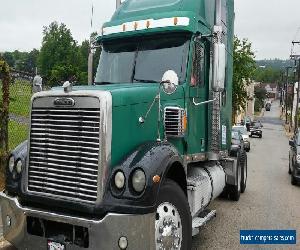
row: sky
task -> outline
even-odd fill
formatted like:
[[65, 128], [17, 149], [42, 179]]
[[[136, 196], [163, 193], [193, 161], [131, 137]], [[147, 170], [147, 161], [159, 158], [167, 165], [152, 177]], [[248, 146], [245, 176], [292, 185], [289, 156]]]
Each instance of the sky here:
[[[34, 48], [41, 48], [43, 26], [49, 25], [52, 21], [56, 21], [65, 23], [72, 33], [74, 38], [79, 43], [88, 38], [92, 31], [100, 31], [102, 24], [110, 18], [114, 11], [115, 7], [115, 0], [53, 0], [49, 1], [43, 0], [0, 0], [0, 51], [12, 51], [16, 50], [25, 51], [29, 51]], [[235, 0], [235, 34], [240, 38], [247, 38], [252, 42], [254, 50], [256, 54], [256, 59], [262, 59], [277, 58], [288, 59], [291, 51], [291, 41], [300, 39], [300, 0]], [[93, 30], [90, 26], [92, 2], [94, 7]]]

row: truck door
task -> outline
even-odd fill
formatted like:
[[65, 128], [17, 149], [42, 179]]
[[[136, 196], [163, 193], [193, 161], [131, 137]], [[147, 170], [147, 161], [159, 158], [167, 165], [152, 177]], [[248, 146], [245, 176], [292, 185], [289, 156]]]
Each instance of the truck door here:
[[197, 106], [193, 103], [203, 102], [208, 100], [209, 78], [209, 48], [208, 43], [201, 42], [196, 40], [193, 47], [192, 60], [191, 66], [192, 64], [191, 76], [189, 89], [188, 108], [188, 150], [187, 148], [188, 153], [193, 155], [206, 152], [208, 147], [208, 105], [210, 104], [205, 104]]

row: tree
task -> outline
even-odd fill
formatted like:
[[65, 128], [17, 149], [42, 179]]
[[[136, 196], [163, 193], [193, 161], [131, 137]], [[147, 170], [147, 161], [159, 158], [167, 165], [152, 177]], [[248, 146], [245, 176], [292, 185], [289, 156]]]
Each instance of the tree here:
[[38, 63], [39, 69], [42, 75], [48, 80], [51, 85], [58, 84], [58, 82], [69, 80], [69, 78], [79, 77], [80, 73], [78, 62], [78, 58], [79, 56], [77, 44], [73, 38], [70, 30], [66, 26], [65, 24], [59, 24], [56, 22], [52, 22], [48, 27], [44, 27], [43, 36], [42, 47], [38, 59]]
[[251, 82], [252, 77], [253, 78], [256, 68], [255, 55], [252, 50], [252, 46], [250, 42], [246, 39], [241, 40], [234, 36], [234, 41], [233, 64], [233, 108], [232, 106], [233, 112], [234, 117], [237, 111], [244, 107], [248, 98], [246, 88]]
[[267, 92], [265, 88], [260, 87], [256, 87], [254, 91], [255, 99], [255, 110], [256, 112], [260, 112], [262, 107], [263, 107], [264, 103], [264, 99], [265, 100], [267, 96]]

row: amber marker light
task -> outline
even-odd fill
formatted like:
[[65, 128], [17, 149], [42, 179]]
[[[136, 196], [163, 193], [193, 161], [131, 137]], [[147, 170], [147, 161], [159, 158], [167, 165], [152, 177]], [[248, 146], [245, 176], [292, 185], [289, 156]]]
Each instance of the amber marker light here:
[[159, 175], [155, 175], [153, 178], [153, 182], [155, 183], [159, 183], [160, 181], [160, 176]]
[[178, 18], [176, 16], [174, 19], [174, 25], [176, 26], [178, 23]]
[[186, 131], [187, 127], [187, 116], [185, 112], [182, 118], [182, 121], [183, 131]]

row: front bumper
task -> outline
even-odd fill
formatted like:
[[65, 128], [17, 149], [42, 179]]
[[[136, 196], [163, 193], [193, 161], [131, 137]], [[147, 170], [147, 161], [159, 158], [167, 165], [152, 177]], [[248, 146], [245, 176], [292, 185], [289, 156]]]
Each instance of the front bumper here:
[[251, 132], [251, 135], [261, 136], [262, 135], [262, 131], [260, 130], [254, 130], [249, 132]]
[[250, 142], [248, 141], [244, 141], [244, 148], [246, 149], [250, 149]]
[[75, 244], [62, 242], [60, 243], [65, 243], [66, 250], [91, 249], [103, 250], [114, 249], [119, 249], [118, 244], [120, 237], [125, 236], [128, 241], [128, 249], [138, 250], [143, 249], [155, 249], [155, 243], [154, 239], [155, 235], [155, 214], [138, 215], [116, 214], [108, 214], [102, 219], [96, 220], [88, 219], [80, 217], [76, 217], [29, 208], [21, 206], [16, 198], [0, 193], [0, 199], [1, 215], [3, 223], [3, 234], [5, 239], [19, 249], [47, 249], [47, 244], [48, 240], [46, 237], [33, 235], [28, 232], [27, 217], [40, 219], [60, 223], [87, 228], [88, 232], [88, 247], [81, 247]]

